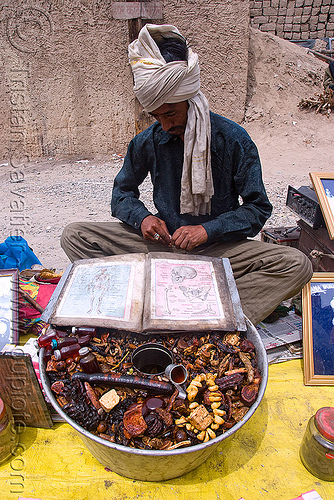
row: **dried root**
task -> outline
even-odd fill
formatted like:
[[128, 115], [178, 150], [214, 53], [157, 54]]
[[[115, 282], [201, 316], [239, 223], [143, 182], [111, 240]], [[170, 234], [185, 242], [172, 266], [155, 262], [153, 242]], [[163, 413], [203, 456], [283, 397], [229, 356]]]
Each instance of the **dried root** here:
[[302, 109], [306, 109], [307, 108], [315, 110], [316, 113], [321, 113], [329, 116], [331, 112], [334, 108], [334, 94], [332, 89], [328, 89], [322, 93], [314, 93], [314, 97], [303, 99], [299, 102], [298, 107]]

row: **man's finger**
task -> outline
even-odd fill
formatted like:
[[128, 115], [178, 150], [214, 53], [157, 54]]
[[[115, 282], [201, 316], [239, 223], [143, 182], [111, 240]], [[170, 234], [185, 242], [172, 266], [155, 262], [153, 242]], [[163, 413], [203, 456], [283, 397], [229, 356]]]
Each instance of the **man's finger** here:
[[[164, 222], [165, 221], [159, 221], [159, 227], [156, 228], [156, 232], [153, 236], [155, 240], [159, 241], [159, 239], [161, 239], [168, 245], [170, 245], [172, 241], [172, 238], [167, 229], [167, 227]], [[159, 237], [158, 239], [156, 236], [157, 234]]]

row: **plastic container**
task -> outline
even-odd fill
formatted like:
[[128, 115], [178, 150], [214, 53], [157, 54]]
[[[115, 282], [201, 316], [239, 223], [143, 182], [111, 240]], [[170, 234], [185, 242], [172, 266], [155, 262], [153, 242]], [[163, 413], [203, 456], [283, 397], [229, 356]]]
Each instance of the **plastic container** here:
[[44, 358], [46, 362], [50, 360], [54, 352], [53, 348], [51, 346], [47, 346], [45, 349], [45, 351]]
[[311, 474], [325, 481], [334, 481], [334, 407], [323, 407], [318, 410], [315, 415], [311, 417], [308, 423], [300, 449], [300, 457], [303, 464]]
[[72, 327], [72, 334], [73, 334], [80, 336], [87, 335], [89, 334], [92, 338], [96, 334], [96, 330], [98, 330], [94, 327]]
[[43, 334], [38, 337], [37, 342], [37, 343], [39, 347], [43, 347], [50, 346], [53, 339], [57, 339], [58, 336], [56, 330], [54, 330], [50, 328], [46, 334]]
[[17, 443], [18, 443], [18, 435], [16, 432], [14, 421], [10, 407], [6, 405], [0, 397], [0, 463], [2, 463], [12, 456], [14, 456]]
[[65, 346], [60, 349], [55, 350], [54, 353], [56, 360], [64, 360], [70, 357], [75, 356], [78, 354], [80, 347], [81, 346], [77, 343], [71, 345]]
[[91, 341], [91, 337], [88, 333], [88, 335], [78, 336], [77, 342], [78, 342], [80, 346], [86, 346]]
[[82, 347], [79, 351], [78, 353], [81, 358], [79, 362], [80, 365], [82, 369], [85, 373], [100, 373], [100, 368], [97, 360], [93, 353], [91, 353], [89, 349], [86, 347]]
[[60, 349], [63, 347], [71, 345], [78, 343], [78, 340], [74, 337], [63, 337], [65, 338], [57, 339], [52, 339], [51, 343], [51, 347], [54, 349]]

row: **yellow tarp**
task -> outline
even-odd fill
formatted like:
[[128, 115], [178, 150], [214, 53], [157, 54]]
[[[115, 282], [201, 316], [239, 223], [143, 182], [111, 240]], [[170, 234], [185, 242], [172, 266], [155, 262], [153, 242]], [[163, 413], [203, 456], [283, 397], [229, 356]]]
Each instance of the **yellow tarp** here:
[[302, 376], [302, 361], [296, 360], [270, 366], [268, 385], [261, 405], [247, 424], [238, 431], [234, 438], [219, 447], [208, 460], [194, 471], [179, 478], [157, 483], [142, 482], [125, 478], [107, 470], [94, 458], [83, 444], [78, 434], [67, 424], [58, 424], [50, 430], [28, 428], [22, 433], [21, 442], [25, 449], [20, 456], [0, 467], [1, 486], [0, 491], [0, 500], [16, 500], [20, 497], [48, 500], [96, 500], [100, 499], [127, 500], [133, 499], [148, 500], [218, 500], [238, 500], [241, 496], [246, 500], [288, 500], [312, 489], [316, 490], [324, 500], [334, 500], [334, 483], [323, 481], [309, 474], [299, 460], [299, 448], [308, 420], [321, 406], [334, 406], [333, 387], [304, 387]]

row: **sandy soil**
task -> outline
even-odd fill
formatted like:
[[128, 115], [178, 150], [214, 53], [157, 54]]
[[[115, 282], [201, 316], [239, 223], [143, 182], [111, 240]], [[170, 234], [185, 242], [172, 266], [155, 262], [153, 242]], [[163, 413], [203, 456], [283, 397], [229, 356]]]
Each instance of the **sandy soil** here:
[[[305, 49], [271, 35], [251, 30], [248, 99], [244, 126], [258, 146], [263, 166], [263, 176], [270, 199], [274, 206], [274, 212], [265, 227], [294, 226], [298, 218], [285, 205], [288, 184], [297, 187], [310, 184], [309, 172], [331, 172], [334, 153], [333, 137], [334, 123], [334, 114], [329, 117], [299, 109], [298, 104], [302, 98], [310, 97], [322, 90], [322, 81], [326, 64], [318, 60]], [[3, 215], [0, 226], [3, 241], [10, 233], [15, 224], [24, 231], [24, 236], [44, 266], [60, 270], [65, 268], [69, 262], [58, 242], [63, 228], [67, 223], [80, 220], [93, 221], [110, 220], [110, 196], [114, 177], [120, 168], [125, 151], [115, 151], [112, 157], [59, 159], [53, 158], [32, 162], [22, 167], [23, 178], [21, 183], [11, 182], [8, 161], [0, 161], [1, 197], [3, 201]], [[151, 187], [148, 181], [142, 187], [143, 200], [150, 206]], [[19, 213], [13, 210], [17, 204], [21, 200]]]

